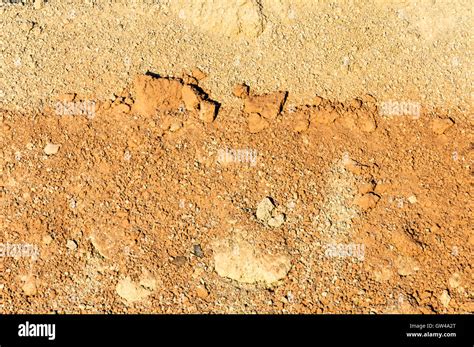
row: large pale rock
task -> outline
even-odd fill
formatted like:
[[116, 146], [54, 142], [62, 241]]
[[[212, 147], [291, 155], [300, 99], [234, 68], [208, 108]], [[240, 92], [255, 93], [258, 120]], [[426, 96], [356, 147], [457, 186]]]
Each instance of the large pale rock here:
[[288, 273], [291, 267], [291, 262], [290, 257], [286, 254], [281, 254], [271, 255], [257, 248], [246, 241], [235, 239], [224, 239], [215, 242], [213, 246], [215, 267], [216, 271], [220, 276], [232, 279], [242, 283], [263, 283], [268, 285], [277, 282], [285, 277]]

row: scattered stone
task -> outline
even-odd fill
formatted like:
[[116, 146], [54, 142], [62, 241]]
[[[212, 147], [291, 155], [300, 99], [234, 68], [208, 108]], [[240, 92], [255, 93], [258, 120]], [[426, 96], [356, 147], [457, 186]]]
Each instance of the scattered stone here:
[[280, 214], [276, 216], [269, 219], [267, 223], [269, 226], [274, 227], [279, 227], [283, 224], [285, 220], [285, 216], [282, 214]]
[[408, 199], [407, 199], [410, 204], [414, 204], [418, 201], [417, 200], [416, 196], [412, 195], [413, 196], [408, 197]]
[[24, 283], [22, 287], [23, 292], [28, 296], [33, 296], [37, 294], [37, 290], [36, 281], [34, 277], [35, 276], [30, 275], [25, 278], [24, 279]]
[[248, 117], [248, 121], [249, 131], [252, 133], [257, 133], [263, 130], [269, 126], [269, 125], [268, 121], [267, 121], [257, 113], [250, 113]]
[[71, 250], [74, 251], [78, 248], [78, 247], [77, 243], [73, 240], [67, 240], [66, 247]]
[[209, 296], [209, 292], [206, 288], [206, 287], [201, 285], [201, 286], [196, 287], [196, 294], [199, 298], [204, 299], [205, 299]]
[[403, 257], [401, 256], [397, 258], [396, 263], [397, 268], [399, 276], [408, 276], [413, 274], [420, 269], [419, 266], [418, 262], [416, 261], [410, 257]]
[[243, 98], [249, 95], [249, 86], [248, 86], [245, 84], [238, 84], [234, 86], [233, 91], [233, 95], [239, 98]]
[[267, 197], [266, 197], [258, 204], [256, 214], [257, 219], [266, 223], [268, 222], [268, 221], [272, 216], [272, 212], [275, 207], [271, 200]]
[[172, 132], [174, 132], [180, 129], [181, 127], [182, 129], [182, 125], [183, 125], [181, 121], [174, 121], [170, 124], [169, 129]]
[[432, 129], [435, 134], [439, 135], [444, 134], [444, 132], [452, 126], [454, 125], [454, 123], [451, 119], [447, 118], [448, 119], [435, 119], [432, 123]]
[[448, 282], [450, 287], [454, 289], [459, 287], [461, 283], [461, 278], [459, 274], [460, 273], [455, 273], [450, 277]]
[[286, 277], [291, 267], [291, 261], [289, 256], [285, 254], [280, 254], [270, 255], [259, 249], [257, 249], [247, 241], [234, 239], [223, 239], [214, 243], [213, 249], [215, 268], [219, 276], [226, 277], [242, 283], [264, 283], [268, 285], [273, 284]]
[[284, 223], [285, 219], [284, 214], [277, 214], [276, 211], [275, 206], [269, 197], [265, 197], [257, 206], [256, 215], [257, 219], [271, 227], [280, 227]]
[[116, 291], [119, 296], [124, 299], [128, 303], [139, 301], [145, 298], [151, 294], [151, 292], [133, 282], [130, 277], [126, 277], [126, 278], [119, 281], [116, 287]]
[[143, 269], [141, 275], [139, 284], [144, 288], [150, 291], [151, 291], [155, 290], [157, 285], [156, 280], [150, 273], [147, 269]]
[[389, 281], [392, 276], [392, 271], [390, 268], [386, 267], [383, 267], [379, 270], [374, 271], [374, 276], [376, 281], [379, 282], [384, 282]]
[[46, 235], [42, 238], [42, 243], [46, 245], [49, 245], [53, 240], [53, 238], [48, 234]]
[[47, 155], [54, 155], [58, 153], [60, 146], [60, 145], [49, 143], [44, 147], [44, 153]]
[[217, 107], [215, 103], [208, 100], [204, 100], [200, 102], [199, 119], [206, 123], [210, 123], [214, 121], [216, 115], [216, 111]]
[[186, 257], [182, 256], [178, 256], [173, 258], [172, 263], [173, 264], [176, 266], [180, 267], [186, 264], [187, 260]]
[[442, 305], [446, 308], [448, 308], [451, 300], [451, 298], [449, 294], [448, 290], [443, 290], [443, 291], [440, 296], [439, 299]]
[[204, 254], [200, 245], [198, 244], [197, 244], [193, 246], [193, 254], [196, 256], [200, 258], [204, 257]]
[[354, 204], [356, 205], [363, 210], [367, 210], [372, 209], [376, 206], [378, 201], [381, 200], [379, 196], [373, 193], [368, 193], [361, 196], [356, 197], [354, 200]]

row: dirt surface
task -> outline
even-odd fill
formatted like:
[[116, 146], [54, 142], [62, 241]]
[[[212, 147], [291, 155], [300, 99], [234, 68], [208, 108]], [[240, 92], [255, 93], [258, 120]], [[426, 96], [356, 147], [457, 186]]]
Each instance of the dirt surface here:
[[[3, 6], [0, 15], [12, 42], [2, 48], [0, 141], [0, 313], [461, 313], [474, 312], [472, 268], [474, 145], [471, 103], [466, 21], [471, 10], [467, 3], [429, 4], [394, 3], [388, 6], [334, 3], [236, 1], [237, 8], [218, 1], [111, 5], [95, 2], [74, 3], [75, 17], [64, 16], [72, 7], [54, 2]], [[355, 73], [350, 67], [339, 74], [335, 55], [346, 54], [345, 46], [364, 46], [367, 39], [385, 60]], [[390, 58], [403, 65], [403, 58], [391, 55], [391, 36], [398, 32], [413, 32], [406, 68], [390, 66]], [[436, 7], [444, 10], [445, 26], [426, 31]], [[314, 28], [321, 18], [328, 20], [318, 30], [330, 30], [331, 41], [304, 28]], [[444, 70], [443, 62], [457, 56], [459, 70]], [[125, 45], [137, 58], [124, 70]], [[303, 62], [319, 62], [319, 73], [308, 73]], [[32, 21], [26, 35], [16, 35], [20, 22]], [[160, 53], [156, 55], [142, 35], [154, 37]], [[378, 41], [357, 32], [364, 28], [385, 38]], [[243, 57], [238, 66], [227, 63], [229, 55]], [[406, 26], [396, 25], [396, 13], [405, 15]], [[10, 57], [22, 55], [20, 66], [11, 66]], [[274, 45], [282, 32], [290, 45]], [[104, 47], [115, 42], [112, 50], [97, 50], [87, 42]], [[454, 57], [442, 52], [444, 45], [452, 45]], [[349, 18], [353, 31], [339, 25]], [[409, 79], [421, 89], [412, 94]], [[309, 51], [305, 44], [326, 47]], [[265, 64], [255, 58], [259, 56], [269, 57]], [[356, 83], [365, 75], [369, 84]], [[58, 55], [45, 54], [46, 46]], [[423, 56], [416, 47], [427, 49]], [[382, 87], [390, 80], [393, 88]]]
[[458, 108], [465, 115], [472, 113], [472, 88], [473, 84], [472, 37], [473, 10], [471, 1], [395, 1], [257, 0], [116, 0], [112, 2], [92, 0], [35, 0], [36, 5], [0, 5], [0, 65], [0, 102], [16, 110], [39, 109], [54, 102], [56, 96], [68, 92], [79, 93], [89, 98], [107, 99], [130, 84], [135, 76], [150, 71], [173, 77], [197, 67], [209, 75], [201, 84], [220, 102], [237, 104], [230, 91], [233, 84], [245, 82], [260, 93], [281, 89], [289, 92], [289, 102], [297, 104], [311, 103], [315, 94], [333, 100], [345, 100], [368, 94], [374, 95], [378, 101], [411, 100], [419, 102], [427, 109], [442, 108], [444, 113]]

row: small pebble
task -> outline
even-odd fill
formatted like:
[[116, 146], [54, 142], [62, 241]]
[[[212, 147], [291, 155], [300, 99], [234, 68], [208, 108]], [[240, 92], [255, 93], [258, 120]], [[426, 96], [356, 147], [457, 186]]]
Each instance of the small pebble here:
[[45, 235], [42, 239], [43, 244], [48, 245], [53, 241], [53, 238], [48, 234], [49, 235]]
[[177, 266], [183, 266], [186, 262], [187, 261], [186, 257], [182, 256], [178, 256], [174, 258], [173, 257], [172, 264], [173, 264]]
[[46, 155], [55, 155], [59, 151], [60, 145], [49, 143], [44, 147], [44, 151]]
[[194, 255], [200, 258], [201, 258], [205, 255], [204, 254], [200, 245], [198, 244], [197, 244], [193, 246], [193, 251]]
[[66, 244], [66, 247], [71, 250], [76, 250], [78, 246], [77, 247], [77, 243], [73, 240], [68, 240]]
[[207, 289], [203, 286], [198, 286], [196, 289], [196, 293], [198, 297], [202, 299], [206, 299], [209, 295], [209, 293]]
[[442, 305], [446, 308], [448, 308], [449, 304], [450, 304], [451, 298], [448, 291], [446, 290], [444, 290], [440, 296], [439, 299]]

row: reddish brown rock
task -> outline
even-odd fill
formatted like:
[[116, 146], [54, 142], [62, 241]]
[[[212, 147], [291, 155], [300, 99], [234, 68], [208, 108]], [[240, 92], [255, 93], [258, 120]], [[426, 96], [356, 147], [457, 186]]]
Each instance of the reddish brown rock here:
[[250, 96], [245, 100], [244, 109], [245, 113], [256, 113], [266, 119], [274, 119], [280, 112], [285, 102], [286, 98], [286, 92], [277, 92], [269, 94], [254, 96]]

